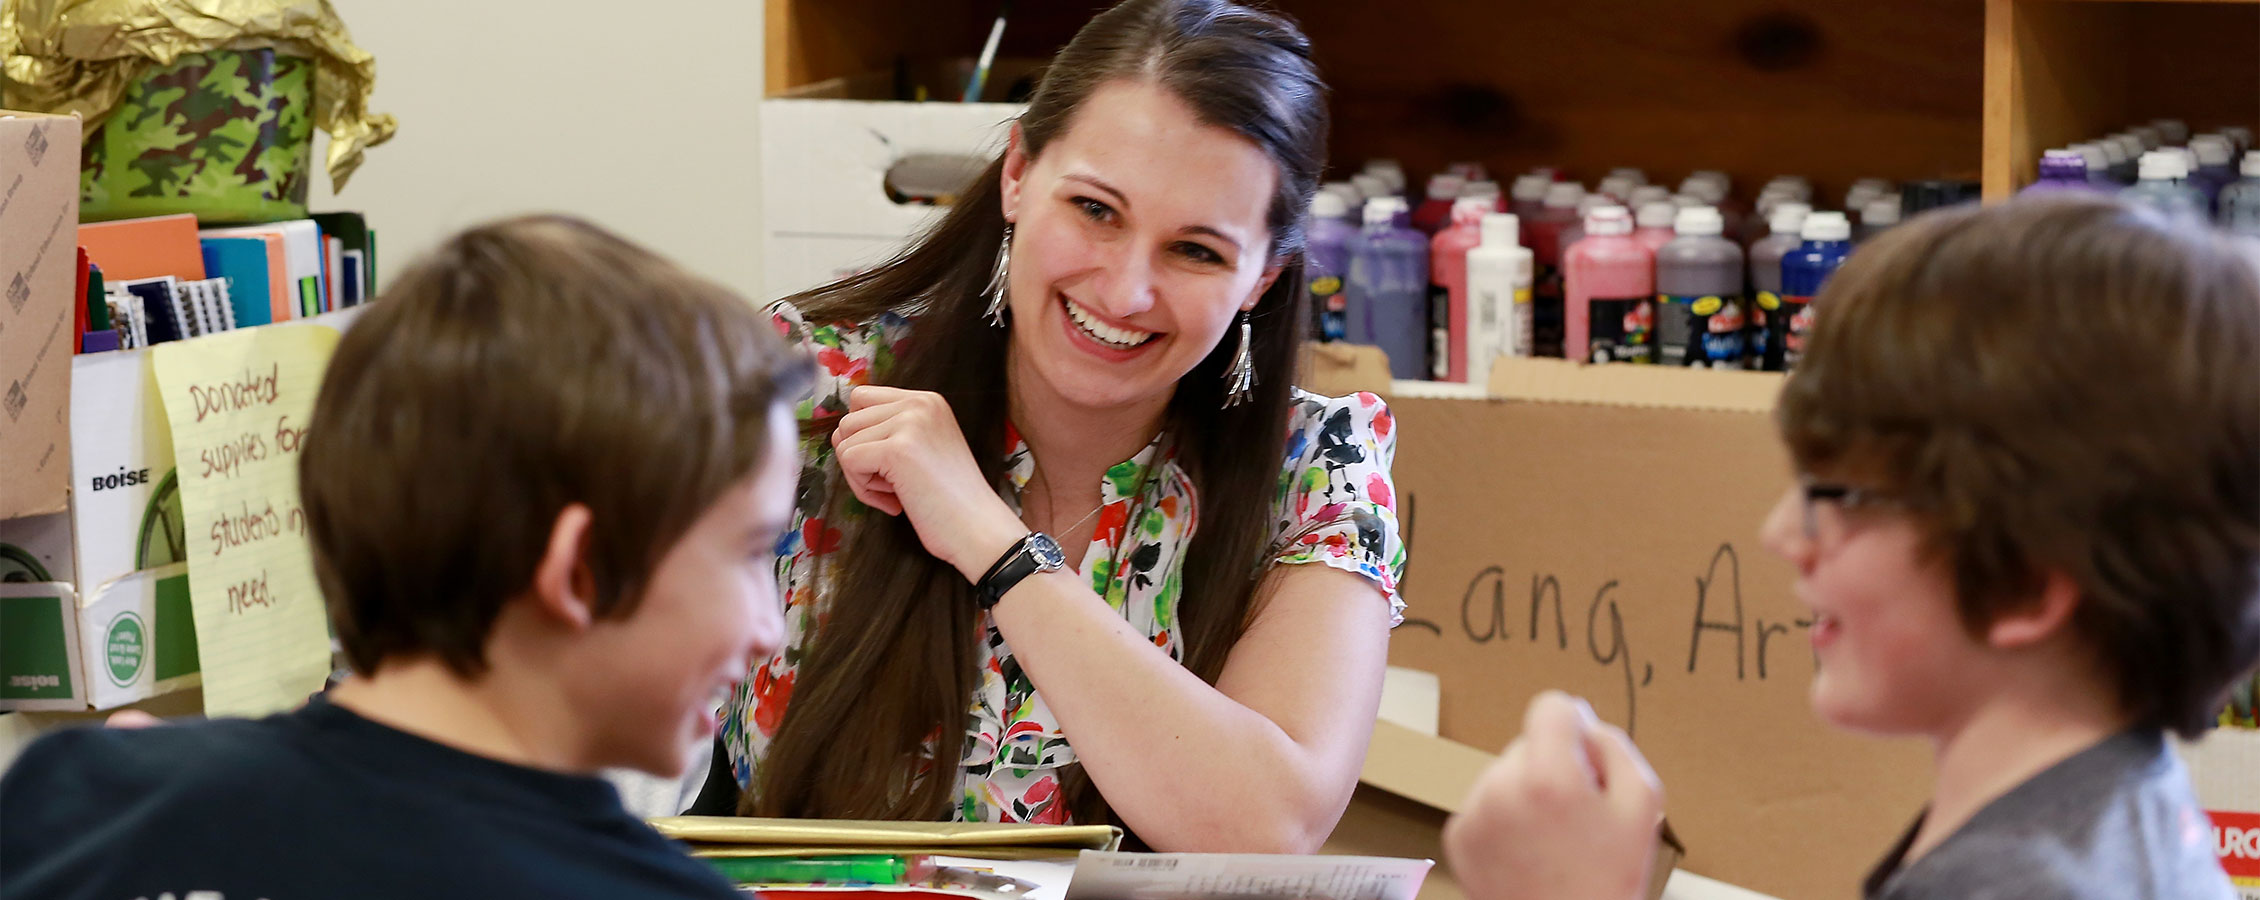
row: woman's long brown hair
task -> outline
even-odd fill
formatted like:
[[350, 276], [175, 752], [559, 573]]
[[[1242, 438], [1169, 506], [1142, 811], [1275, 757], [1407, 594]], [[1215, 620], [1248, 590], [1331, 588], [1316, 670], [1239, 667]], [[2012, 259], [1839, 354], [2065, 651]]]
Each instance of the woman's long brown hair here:
[[[1098, 87], [1120, 79], [1158, 85], [1188, 104], [1205, 124], [1231, 131], [1264, 151], [1278, 165], [1277, 187], [1268, 213], [1272, 258], [1284, 269], [1252, 311], [1255, 387], [1252, 402], [1225, 409], [1225, 375], [1236, 345], [1224, 340], [1180, 381], [1164, 425], [1201, 501], [1201, 521], [1187, 552], [1179, 614], [1186, 666], [1212, 684], [1246, 623], [1268, 552], [1296, 360], [1308, 316], [1301, 281], [1304, 213], [1320, 174], [1327, 131], [1326, 96], [1304, 35], [1286, 18], [1222, 0], [1129, 0], [1097, 16], [1058, 54], [1019, 123], [1025, 153], [1039, 157]], [[953, 806], [981, 632], [972, 587], [955, 569], [926, 553], [907, 519], [869, 515], [849, 531], [821, 626], [811, 639], [789, 707], [739, 809], [760, 816], [923, 820], [944, 817]], [[1004, 488], [1007, 332], [985, 321], [983, 295], [1003, 233], [999, 158], [931, 230], [887, 264], [792, 299], [810, 321], [865, 321], [891, 310], [916, 315], [917, 325], [884, 383], [940, 394], [948, 401], [989, 482]], [[1079, 822], [1102, 822], [1112, 814], [1080, 767], [1068, 774], [1063, 798]], [[836, 476], [802, 488], [832, 509], [846, 496]]]

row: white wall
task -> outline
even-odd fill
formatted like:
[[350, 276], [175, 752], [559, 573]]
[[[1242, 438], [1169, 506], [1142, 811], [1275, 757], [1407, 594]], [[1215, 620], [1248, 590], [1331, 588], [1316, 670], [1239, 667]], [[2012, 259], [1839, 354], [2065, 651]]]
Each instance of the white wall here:
[[360, 209], [380, 234], [380, 287], [413, 255], [456, 230], [498, 216], [531, 211], [567, 211], [616, 229], [701, 273], [754, 295], [759, 289], [757, 110], [762, 91], [763, 3], [752, 0], [643, 0], [627, 4], [597, 0], [331, 0], [357, 43], [376, 57], [378, 77], [372, 108], [397, 115], [401, 127], [394, 140], [370, 150], [342, 194], [333, 195], [318, 152], [311, 203], [315, 210]]

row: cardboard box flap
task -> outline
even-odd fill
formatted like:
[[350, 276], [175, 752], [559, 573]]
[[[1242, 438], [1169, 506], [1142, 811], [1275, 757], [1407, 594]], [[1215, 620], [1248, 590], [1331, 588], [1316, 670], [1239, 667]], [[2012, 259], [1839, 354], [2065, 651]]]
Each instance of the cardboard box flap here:
[[1386, 395], [1392, 392], [1392, 379], [1385, 352], [1377, 347], [1336, 342], [1306, 342], [1299, 385], [1307, 390], [1326, 396], [1339, 397], [1362, 391]]
[[[1388, 721], [1377, 721], [1360, 778], [1361, 783], [1451, 814], [1459, 813], [1475, 783], [1496, 757], [1470, 746], [1441, 737], [1425, 734]], [[1686, 849], [1667, 820], [1661, 824], [1659, 839], [1663, 845], [1683, 855]]]
[[1363, 783], [1449, 813], [1457, 813], [1479, 776], [1495, 757], [1473, 747], [1447, 739], [1421, 733], [1387, 721], [1377, 721], [1360, 778]]
[[1502, 358], [1494, 365], [1488, 393], [1504, 399], [1770, 414], [1785, 378], [1779, 373], [1728, 371], [1637, 365], [1587, 365], [1558, 359]]

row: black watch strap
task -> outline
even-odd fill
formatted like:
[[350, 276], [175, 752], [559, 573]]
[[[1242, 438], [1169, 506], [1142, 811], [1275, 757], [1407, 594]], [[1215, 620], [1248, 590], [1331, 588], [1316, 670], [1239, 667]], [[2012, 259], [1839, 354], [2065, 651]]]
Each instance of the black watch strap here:
[[975, 585], [975, 600], [983, 611], [994, 607], [1005, 594], [1027, 577], [1043, 572], [1058, 571], [1065, 566], [1064, 555], [1053, 538], [1040, 532], [1031, 532], [1006, 551]]

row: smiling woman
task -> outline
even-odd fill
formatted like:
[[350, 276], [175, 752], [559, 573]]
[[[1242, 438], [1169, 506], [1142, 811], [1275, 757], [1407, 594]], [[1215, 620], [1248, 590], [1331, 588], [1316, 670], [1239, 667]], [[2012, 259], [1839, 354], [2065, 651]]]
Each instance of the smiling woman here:
[[1299, 289], [1304, 219], [1326, 140], [1325, 95], [1305, 39], [1287, 19], [1218, 0], [1131, 0], [1098, 16], [1059, 54], [1003, 153], [934, 229], [881, 268], [790, 299], [777, 308], [780, 326], [813, 348], [830, 373], [802, 409], [810, 438], [796, 527], [777, 552], [788, 605], [786, 648], [753, 671], [724, 711], [724, 751], [743, 812], [779, 816], [1121, 823], [1156, 849], [1309, 851], [1329, 834], [1353, 790], [1374, 716], [1403, 559], [1388, 472], [1395, 441], [1388, 410], [1370, 394], [1334, 400], [1295, 390], [1292, 377], [1307, 312]]

